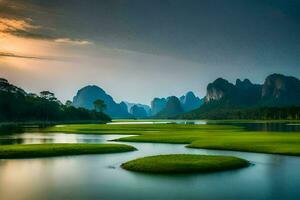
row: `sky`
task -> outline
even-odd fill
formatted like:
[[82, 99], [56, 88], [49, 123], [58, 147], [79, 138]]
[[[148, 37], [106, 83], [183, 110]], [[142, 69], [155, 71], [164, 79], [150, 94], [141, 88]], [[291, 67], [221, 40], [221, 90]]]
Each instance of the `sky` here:
[[201, 97], [205, 96], [207, 84], [220, 76], [233, 82], [238, 78], [242, 79], [248, 78], [255, 83], [262, 83], [267, 75], [274, 73], [280, 73], [300, 77], [300, 0], [294, 0], [150, 0], [48, 0], [0, 0], [0, 76], [21, 87], [27, 91], [37, 93], [43, 90], [53, 91], [61, 101], [71, 100], [76, 93], [78, 89], [87, 85], [98, 85], [118, 101], [125, 101], [149, 104], [154, 97], [164, 97], [173, 95], [180, 96], [189, 91], [193, 91], [196, 95]]

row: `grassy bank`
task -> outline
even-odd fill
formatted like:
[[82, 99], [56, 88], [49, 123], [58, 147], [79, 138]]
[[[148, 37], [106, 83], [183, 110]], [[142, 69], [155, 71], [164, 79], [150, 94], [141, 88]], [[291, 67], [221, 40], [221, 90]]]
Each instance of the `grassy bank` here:
[[200, 140], [196, 140], [191, 143], [186, 147], [195, 148], [211, 149], [224, 150], [230, 150], [237, 151], [252, 152], [273, 154], [277, 154], [295, 156], [300, 156], [300, 133], [295, 134], [287, 133], [273, 133], [269, 134], [263, 133], [248, 133], [247, 135], [243, 134], [233, 135], [229, 135], [210, 137], [206, 137]]
[[50, 157], [55, 156], [77, 155], [88, 154], [96, 154], [113, 153], [133, 151], [136, 150], [134, 147], [128, 145], [118, 144], [34, 144], [30, 145], [10, 145], [0, 146], [0, 159], [26, 158]]
[[256, 131], [248, 131], [239, 126], [210, 124], [208, 125], [193, 125], [187, 124], [183, 125], [177, 124], [140, 124], [136, 125], [132, 124], [128, 125], [106, 125], [92, 124], [90, 125], [84, 124], [74, 125], [55, 126], [40, 130], [38, 131], [53, 132], [78, 133], [85, 134], [109, 134], [136, 135], [118, 139], [118, 141], [135, 142], [163, 143], [186, 144], [192, 148], [198, 148], [215, 149], [228, 150], [243, 151], [267, 153], [300, 156], [300, 132], [278, 132]]
[[223, 150], [227, 150], [262, 153], [275, 154], [289, 155], [294, 156], [300, 156], [300, 133], [272, 132], [264, 132], [260, 131], [256, 132], [251, 132], [240, 130], [227, 130], [221, 131], [210, 130], [206, 131], [193, 131], [182, 133], [172, 134], [168, 134], [164, 133], [153, 135], [146, 135], [126, 137], [118, 139], [118, 141], [137, 142], [172, 143], [188, 144], [187, 147], [192, 148], [212, 149]]
[[249, 165], [249, 162], [240, 158], [224, 156], [215, 156], [197, 155], [179, 154], [174, 155], [163, 155], [141, 158], [127, 162], [121, 165], [122, 168], [132, 171], [148, 173], [172, 174], [177, 173], [205, 173], [212, 172], [229, 170], [234, 169], [245, 167]]
[[175, 135], [192, 131], [206, 131], [229, 130], [233, 131], [242, 129], [241, 127], [226, 125], [205, 125], [201, 126], [186, 124], [113, 124], [115, 125], [107, 124], [74, 124], [72, 125], [65, 124], [61, 125], [58, 125], [40, 129], [35, 128], [28, 131], [49, 132], [58, 132], [69, 133], [92, 134], [98, 134], [102, 135], [109, 134], [132, 135], [156, 135], [159, 133], [165, 133], [169, 135], [174, 134]]

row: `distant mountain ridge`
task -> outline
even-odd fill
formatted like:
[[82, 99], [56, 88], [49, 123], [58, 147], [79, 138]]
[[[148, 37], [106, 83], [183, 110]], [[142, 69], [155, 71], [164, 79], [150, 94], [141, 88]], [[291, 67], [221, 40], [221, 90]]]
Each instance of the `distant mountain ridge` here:
[[189, 91], [184, 95], [179, 98], [174, 96], [169, 97], [165, 98], [154, 98], [151, 103], [152, 116], [156, 117], [157, 118], [166, 118], [173, 117], [184, 112], [188, 112], [195, 109], [199, 108], [204, 102], [204, 99], [200, 99], [200, 98], [195, 96], [194, 92]]
[[258, 105], [271, 106], [283, 106], [300, 105], [300, 80], [294, 77], [286, 76], [279, 74], [272, 74], [266, 78], [264, 84], [252, 84], [247, 78], [243, 81], [237, 78], [236, 84], [229, 83], [227, 80], [220, 78], [209, 84], [207, 88], [207, 94], [205, 98], [205, 104], [215, 101], [223, 101], [223, 104], [229, 104], [239, 106], [254, 106]]
[[124, 102], [120, 103], [119, 104], [115, 102], [113, 98], [109, 95], [101, 88], [97, 86], [93, 85], [89, 85], [80, 89], [77, 93], [76, 96], [74, 96], [72, 105], [75, 107], [80, 107], [92, 110], [93, 108], [94, 110], [94, 106], [93, 104], [95, 100], [99, 99], [103, 100], [106, 106], [106, 108], [104, 112], [113, 118], [132, 118], [132, 116], [128, 111], [127, 106]]
[[165, 98], [154, 98], [151, 102], [151, 115], [154, 116], [158, 114], [159, 112], [165, 108], [167, 101], [167, 99]]
[[177, 97], [173, 96], [167, 98], [166, 106], [159, 112], [155, 115], [155, 118], [168, 118], [173, 117], [184, 112], [184, 110], [179, 99]]
[[137, 105], [133, 105], [130, 109], [129, 113], [135, 117], [135, 118], [139, 119], [143, 119], [149, 117], [149, 116], [146, 111], [143, 107]]
[[120, 103], [116, 103], [112, 97], [108, 94], [101, 88], [95, 85], [90, 85], [80, 89], [74, 97], [72, 104], [75, 107], [80, 107], [92, 110], [94, 106], [93, 102], [98, 99], [103, 100], [106, 106], [104, 112], [113, 118], [135, 118], [139, 119], [141, 118], [162, 117], [162, 116], [166, 118], [170, 117], [175, 116], [184, 112], [190, 111], [199, 107], [204, 103], [204, 99], [197, 98], [193, 92], [189, 92], [179, 98], [173, 96], [165, 98], [154, 98], [151, 103], [151, 107], [145, 104], [133, 103], [123, 101]]
[[[132, 103], [124, 101], [123, 102], [127, 105], [128, 111], [130, 114], [134, 114], [130, 111], [133, 111], [130, 109], [134, 106], [141, 107], [146, 113], [146, 117], [152, 116], [151, 115], [151, 107], [147, 105], [138, 103]], [[133, 109], [136, 110], [136, 109], [137, 108]]]
[[279, 74], [274, 74], [267, 77], [262, 87], [262, 99], [264, 104], [271, 105], [285, 106], [294, 105], [300, 105], [300, 80], [297, 78], [290, 76], [286, 76]]
[[205, 98], [200, 99], [192, 92], [188, 92], [179, 98], [174, 96], [163, 98], [154, 98], [151, 102], [151, 108], [148, 106], [143, 104], [124, 102], [116, 103], [112, 97], [99, 87], [94, 85], [87, 86], [79, 90], [73, 100], [73, 105], [76, 107], [81, 107], [89, 109], [93, 109], [94, 107], [93, 102], [98, 99], [102, 99], [107, 106], [104, 112], [113, 118], [172, 118], [179, 115], [183, 117], [190, 116], [202, 118], [221, 115], [223, 113], [222, 117], [227, 117], [223, 112], [231, 113], [238, 110], [245, 109], [252, 109], [251, 112], [255, 114], [255, 108], [266, 107], [277, 107], [300, 106], [300, 80], [294, 77], [281, 75], [280, 73], [267, 76], [263, 84], [254, 84], [248, 79], [241, 80], [237, 79], [235, 83], [231, 83], [223, 78], [218, 78], [213, 82], [208, 84]]
[[206, 104], [214, 101], [222, 101], [222, 104], [233, 105], [250, 106], [248, 105], [256, 104], [260, 99], [262, 87], [261, 85], [253, 84], [249, 81], [251, 80], [246, 79], [242, 81], [238, 78], [235, 85], [222, 78], [218, 78], [212, 83], [208, 84], [207, 89], [207, 93], [205, 98], [205, 102]]
[[[222, 78], [218, 78], [207, 86], [207, 93], [205, 99], [205, 103], [198, 109], [181, 116], [185, 118], [218, 118], [218, 116], [226, 117], [225, 113], [232, 114], [234, 110], [246, 114], [242, 109], [252, 109], [251, 112], [255, 112], [255, 108], [268, 107], [283, 107], [300, 106], [300, 80], [297, 78], [280, 74], [274, 74], [267, 76], [263, 84], [254, 84], [248, 79], [243, 80], [237, 79], [235, 85]], [[239, 116], [235, 112], [234, 116]]]

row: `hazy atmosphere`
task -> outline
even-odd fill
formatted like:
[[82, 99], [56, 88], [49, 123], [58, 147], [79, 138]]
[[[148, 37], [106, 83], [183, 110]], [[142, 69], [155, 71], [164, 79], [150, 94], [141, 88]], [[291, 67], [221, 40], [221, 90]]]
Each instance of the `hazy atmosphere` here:
[[36, 92], [43, 90], [49, 90], [55, 93], [60, 100], [64, 101], [73, 97], [78, 89], [88, 84], [98, 85], [114, 96], [117, 101], [124, 100], [149, 104], [153, 97], [160, 96], [180, 95], [190, 90], [194, 91], [198, 96], [205, 96], [207, 84], [221, 76], [231, 81], [237, 78], [247, 78], [256, 83], [262, 83], [267, 75], [274, 73], [282, 73], [286, 75], [300, 76], [300, 11], [300, 0], [229, 0], [225, 1], [211, 0], [189, 0], [185, 1], [173, 0], [155, 0], [151, 1], [131, 0], [91, 0], [87, 1], [77, 0], [53, 0], [49, 1], [39, 0], [0, 0], [0, 76], [10, 80], [13, 84], [20, 85], [27, 91]]

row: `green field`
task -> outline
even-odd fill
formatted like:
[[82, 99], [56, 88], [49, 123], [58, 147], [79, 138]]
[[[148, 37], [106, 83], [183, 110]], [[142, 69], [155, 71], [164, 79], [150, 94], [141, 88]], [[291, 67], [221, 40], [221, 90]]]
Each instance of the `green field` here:
[[38, 131], [51, 132], [78, 133], [85, 134], [108, 134], [135, 135], [137, 136], [122, 137], [117, 141], [136, 142], [164, 143], [187, 144], [187, 147], [194, 148], [216, 149], [225, 150], [256, 152], [278, 154], [300, 156], [300, 132], [285, 132], [249, 131], [240, 126], [224, 125], [191, 125], [187, 124], [183, 125], [175, 124], [161, 124], [113, 125], [93, 124], [91, 125], [84, 124], [80, 125], [70, 125], [51, 127]]
[[237, 126], [223, 125], [202, 125], [180, 124], [117, 124], [113, 125], [107, 124], [75, 124], [71, 125], [60, 125], [39, 129], [30, 129], [27, 131], [48, 132], [79, 133], [82, 134], [98, 134], [103, 135], [107, 134], [134, 135], [149, 135], [147, 136], [153, 135], [166, 134], [169, 136], [176, 135], [184, 133], [189, 133], [192, 131], [199, 131], [203, 132], [208, 131], [223, 131], [221, 130], [228, 131], [243, 130], [243, 128]]
[[249, 162], [245, 160], [239, 158], [226, 156], [212, 156], [200, 155], [178, 154], [173, 155], [163, 155], [153, 156], [141, 158], [124, 163], [120, 166], [123, 168], [132, 171], [148, 173], [159, 173], [163, 174], [163, 173], [167, 174], [174, 173], [204, 173], [229, 170], [245, 167], [249, 165]]
[[0, 146], [0, 159], [26, 158], [50, 157], [55, 156], [77, 155], [90, 154], [94, 154], [115, 153], [132, 151], [137, 150], [133, 147], [128, 145], [118, 144], [34, 144], [30, 145], [6, 145]]

